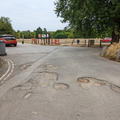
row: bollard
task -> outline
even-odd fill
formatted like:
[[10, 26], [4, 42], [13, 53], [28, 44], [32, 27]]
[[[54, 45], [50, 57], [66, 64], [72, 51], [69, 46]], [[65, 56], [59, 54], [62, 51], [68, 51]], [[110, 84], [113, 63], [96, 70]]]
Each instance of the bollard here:
[[5, 42], [1, 40], [0, 43], [0, 56], [4, 56], [7, 55], [6, 52]]
[[86, 45], [86, 39], [85, 41], [85, 47]]
[[100, 48], [102, 48], [102, 40], [100, 40]]
[[24, 44], [24, 40], [22, 40], [22, 44]]

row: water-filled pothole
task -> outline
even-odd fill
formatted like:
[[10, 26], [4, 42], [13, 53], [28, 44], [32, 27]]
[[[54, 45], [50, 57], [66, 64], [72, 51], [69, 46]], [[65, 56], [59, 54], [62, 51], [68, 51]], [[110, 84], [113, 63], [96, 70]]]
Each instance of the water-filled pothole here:
[[54, 88], [58, 90], [62, 90], [70, 88], [69, 87], [69, 85], [65, 83], [56, 83], [53, 85], [53, 89]]

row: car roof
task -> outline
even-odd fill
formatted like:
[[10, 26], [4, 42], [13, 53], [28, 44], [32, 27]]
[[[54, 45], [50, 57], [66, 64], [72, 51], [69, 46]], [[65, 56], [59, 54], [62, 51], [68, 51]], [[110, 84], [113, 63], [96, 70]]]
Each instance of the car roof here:
[[7, 34], [2, 34], [4, 35], [0, 35], [0, 38], [5, 37], [15, 37], [13, 35]]
[[110, 39], [111, 40], [113, 38], [106, 37], [106, 38], [103, 39]]
[[15, 37], [13, 35], [7, 34], [4, 34], [0, 35], [0, 37]]

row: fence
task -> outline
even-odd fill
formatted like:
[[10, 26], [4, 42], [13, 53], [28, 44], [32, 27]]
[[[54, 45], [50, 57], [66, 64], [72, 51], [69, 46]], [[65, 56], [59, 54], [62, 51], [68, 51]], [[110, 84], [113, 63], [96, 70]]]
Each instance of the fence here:
[[[83, 39], [79, 38], [81, 39], [51, 39], [47, 40], [35, 39], [25, 39], [24, 38], [24, 43], [34, 44], [47, 45], [74, 45], [72, 46], [77, 45], [77, 40], [81, 40], [80, 41], [79, 45], [81, 46], [85, 46], [89, 47], [94, 46], [100, 46], [101, 47], [105, 45], [109, 45], [111, 43], [102, 43], [101, 39], [99, 38], [95, 38]], [[23, 40], [23, 39], [18, 39], [18, 42], [22, 42]]]

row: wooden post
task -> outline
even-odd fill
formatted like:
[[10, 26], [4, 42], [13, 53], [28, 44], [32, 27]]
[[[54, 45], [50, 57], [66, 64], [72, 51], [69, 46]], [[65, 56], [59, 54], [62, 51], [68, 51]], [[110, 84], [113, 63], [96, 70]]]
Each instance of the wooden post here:
[[100, 49], [102, 46], [102, 40], [100, 40]]

